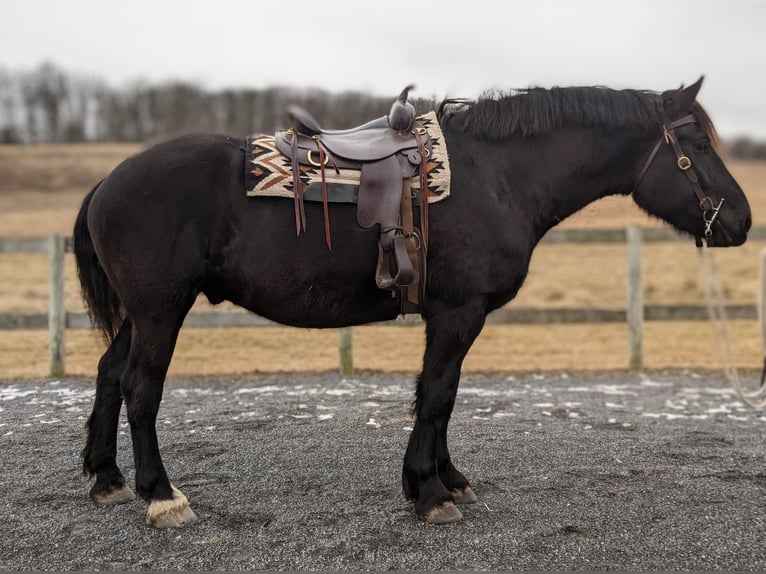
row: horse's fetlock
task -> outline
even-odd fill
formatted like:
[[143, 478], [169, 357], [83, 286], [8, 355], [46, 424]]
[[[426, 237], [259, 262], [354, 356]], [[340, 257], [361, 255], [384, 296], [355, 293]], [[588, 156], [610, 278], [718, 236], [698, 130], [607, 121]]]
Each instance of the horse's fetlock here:
[[136, 490], [139, 495], [146, 500], [160, 500], [172, 498], [172, 491], [169, 483], [166, 477], [160, 473], [152, 473], [148, 475], [142, 472], [142, 476], [136, 475]]
[[458, 489], [464, 489], [469, 486], [469, 482], [463, 474], [455, 468], [453, 464], [449, 461], [439, 469], [439, 477], [446, 488], [451, 491]]

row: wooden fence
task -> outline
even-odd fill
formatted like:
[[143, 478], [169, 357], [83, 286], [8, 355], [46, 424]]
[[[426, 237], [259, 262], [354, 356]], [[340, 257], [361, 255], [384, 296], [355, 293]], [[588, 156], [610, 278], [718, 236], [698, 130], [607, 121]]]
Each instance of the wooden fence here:
[[[542, 244], [568, 244], [625, 243], [628, 273], [626, 309], [598, 308], [525, 308], [505, 307], [492, 312], [487, 319], [487, 324], [574, 323], [601, 323], [628, 322], [629, 369], [640, 370], [643, 364], [643, 321], [671, 320], [708, 320], [707, 308], [703, 305], [644, 305], [641, 271], [641, 245], [650, 242], [691, 241], [669, 228], [644, 228], [629, 225], [626, 229], [553, 229], [542, 239]], [[65, 305], [64, 268], [65, 253], [72, 252], [72, 238], [52, 234], [48, 237], [0, 237], [0, 253], [48, 253], [50, 264], [50, 293], [48, 313], [0, 313], [0, 330], [19, 329], [49, 329], [49, 363], [51, 376], [63, 376], [65, 372], [65, 329], [91, 328], [91, 323], [86, 314], [67, 313]], [[277, 324], [251, 313], [221, 312], [217, 313], [189, 313], [183, 326], [198, 327], [250, 327], [273, 326]], [[343, 374], [353, 373], [353, 336], [351, 328], [339, 329], [339, 369]], [[758, 304], [726, 305], [727, 314], [731, 319], [758, 320]], [[766, 240], [766, 225], [752, 228], [749, 236], [751, 240]], [[421, 322], [419, 318], [408, 317], [404, 320], [391, 321], [384, 324], [399, 325], [410, 325]]]

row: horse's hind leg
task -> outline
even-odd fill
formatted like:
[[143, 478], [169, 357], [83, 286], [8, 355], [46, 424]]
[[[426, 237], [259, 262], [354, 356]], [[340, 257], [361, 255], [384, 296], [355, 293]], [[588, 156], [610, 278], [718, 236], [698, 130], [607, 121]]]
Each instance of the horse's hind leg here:
[[156, 527], [182, 526], [195, 521], [197, 517], [191, 509], [185, 496], [177, 489], [171, 485], [161, 459], [156, 430], [156, 420], [162, 396], [165, 377], [171, 360], [179, 330], [186, 311], [179, 318], [166, 315], [164, 319], [134, 318], [132, 338], [127, 367], [121, 381], [121, 387], [124, 398], [131, 431], [136, 469], [136, 490], [141, 497], [149, 502], [146, 523]]
[[486, 315], [486, 304], [482, 298], [478, 298], [459, 308], [438, 307], [437, 303], [431, 303], [432, 316], [428, 318], [426, 330], [427, 339], [423, 370], [417, 384], [415, 407], [415, 425], [410, 437], [403, 468], [403, 484], [405, 495], [414, 500], [416, 514], [427, 522], [438, 523], [452, 522], [463, 517], [453, 502], [473, 502], [475, 498], [466, 479], [452, 464], [447, 446], [447, 427], [454, 404], [463, 360], [473, 342], [482, 329]]
[[96, 390], [93, 410], [87, 422], [87, 440], [82, 454], [83, 462], [83, 472], [88, 476], [96, 475], [96, 481], [90, 492], [91, 498], [98, 504], [121, 504], [135, 499], [135, 494], [127, 485], [125, 479], [116, 463], [116, 446], [119, 416], [122, 403], [122, 397], [120, 389], [120, 377], [125, 367], [130, 348], [131, 330], [130, 322], [126, 320], [113, 341], [99, 362]]

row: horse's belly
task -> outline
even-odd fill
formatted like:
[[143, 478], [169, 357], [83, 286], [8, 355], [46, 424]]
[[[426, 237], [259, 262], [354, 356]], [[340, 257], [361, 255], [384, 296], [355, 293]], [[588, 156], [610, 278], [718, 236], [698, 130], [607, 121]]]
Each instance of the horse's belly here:
[[348, 284], [332, 288], [320, 283], [299, 288], [294, 285], [290, 288], [261, 290], [238, 297], [229, 298], [232, 302], [274, 322], [290, 326], [310, 328], [333, 328], [395, 319], [399, 311], [399, 304], [388, 292], [377, 289], [373, 281], [373, 288], [360, 290], [365, 296], [355, 294]]

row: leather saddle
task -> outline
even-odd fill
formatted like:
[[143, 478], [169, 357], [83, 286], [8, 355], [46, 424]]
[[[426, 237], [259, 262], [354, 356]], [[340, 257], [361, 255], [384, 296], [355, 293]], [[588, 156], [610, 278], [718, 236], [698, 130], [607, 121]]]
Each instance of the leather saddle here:
[[[377, 287], [395, 292], [408, 291], [402, 298], [404, 312], [407, 300], [417, 307], [422, 299], [428, 236], [428, 215], [426, 162], [431, 152], [430, 138], [426, 130], [416, 122], [414, 108], [406, 99], [411, 86], [407, 86], [395, 101], [389, 114], [348, 130], [324, 130], [305, 109], [295, 106], [288, 107], [292, 128], [275, 133], [275, 143], [279, 151], [291, 160], [295, 209], [296, 235], [306, 230], [303, 196], [306, 186], [301, 180], [301, 167], [319, 171], [321, 175], [325, 225], [325, 235], [328, 248], [332, 247], [325, 175], [327, 169], [360, 171], [357, 205], [357, 223], [363, 228], [379, 227], [379, 250], [376, 277]], [[413, 224], [413, 192], [411, 186], [413, 177], [420, 177], [420, 220], [418, 228]]]

